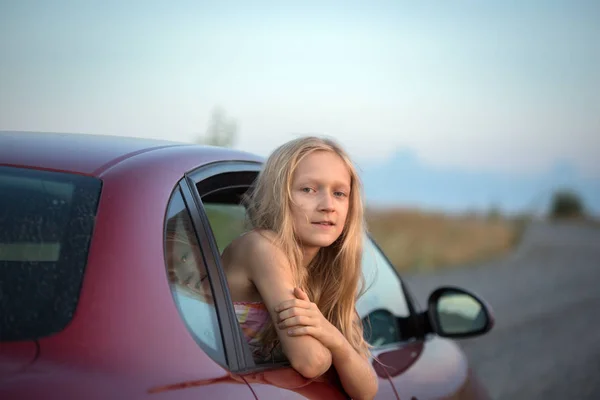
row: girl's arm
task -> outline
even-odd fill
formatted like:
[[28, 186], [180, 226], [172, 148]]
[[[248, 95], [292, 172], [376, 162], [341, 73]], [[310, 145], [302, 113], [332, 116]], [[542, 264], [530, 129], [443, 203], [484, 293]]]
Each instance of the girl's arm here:
[[[249, 277], [256, 287], [262, 299], [270, 313], [274, 323], [277, 327], [277, 313], [275, 309], [276, 305], [290, 299], [294, 299], [294, 283], [289, 262], [282, 252], [261, 235], [253, 232], [247, 235], [249, 240], [246, 255], [246, 264], [249, 269]], [[284, 353], [293, 368], [306, 378], [313, 379], [323, 374], [331, 367], [332, 359], [332, 353], [317, 339], [310, 336], [291, 336], [280, 330], [276, 329]]]
[[309, 300], [305, 292], [297, 288], [293, 291], [297, 299], [285, 301], [276, 307], [279, 320], [278, 328], [293, 337], [311, 336], [319, 340], [332, 353], [332, 362], [340, 378], [342, 385], [349, 396], [354, 399], [372, 399], [376, 396], [378, 389], [378, 380], [369, 360], [356, 351], [337, 328], [330, 323], [322, 314], [316, 305]]

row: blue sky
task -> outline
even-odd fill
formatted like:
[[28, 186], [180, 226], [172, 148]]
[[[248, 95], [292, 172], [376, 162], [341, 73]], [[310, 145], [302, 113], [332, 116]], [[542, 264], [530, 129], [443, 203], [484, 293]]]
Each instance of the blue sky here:
[[600, 176], [600, 1], [500, 1], [472, 2], [340, 1], [335, 2], [233, 1], [16, 1], [0, 0], [0, 129], [44, 130], [141, 136], [191, 141], [205, 130], [211, 108], [219, 104], [238, 120], [240, 129], [237, 147], [267, 155], [275, 146], [299, 134], [325, 134], [340, 140], [360, 163], [380, 162], [403, 148], [412, 151], [431, 166], [515, 174], [530, 174], [550, 169], [556, 162], [570, 162], [585, 175]]

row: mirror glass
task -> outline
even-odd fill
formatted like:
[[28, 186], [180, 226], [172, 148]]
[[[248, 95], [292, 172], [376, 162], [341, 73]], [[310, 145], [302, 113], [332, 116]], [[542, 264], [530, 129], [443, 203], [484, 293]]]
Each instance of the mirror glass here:
[[482, 330], [488, 324], [488, 317], [486, 312], [481, 303], [468, 294], [449, 292], [442, 295], [438, 300], [436, 309], [439, 323], [439, 327], [444, 334], [456, 335], [474, 333]]

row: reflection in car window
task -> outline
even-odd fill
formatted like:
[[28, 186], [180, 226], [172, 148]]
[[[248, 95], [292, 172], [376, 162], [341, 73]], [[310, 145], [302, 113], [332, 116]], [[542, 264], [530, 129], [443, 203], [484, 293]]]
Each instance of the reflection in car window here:
[[393, 267], [386, 259], [378, 248], [367, 237], [365, 244], [363, 259], [363, 271], [368, 291], [358, 300], [357, 308], [364, 324], [365, 337], [371, 345], [377, 347], [402, 341], [402, 335], [397, 322], [397, 318], [409, 317], [410, 313], [400, 280]]
[[402, 339], [401, 333], [398, 325], [396, 316], [386, 310], [374, 310], [367, 317], [363, 319], [364, 331], [365, 338], [370, 344], [376, 348], [389, 344], [400, 342]]
[[177, 191], [173, 196], [168, 207], [166, 226], [166, 259], [168, 275], [171, 285], [172, 293], [181, 315], [191, 333], [203, 350], [216, 361], [226, 365], [226, 359], [218, 320], [210, 284], [200, 250], [199, 244], [193, 227], [190, 215], [184, 203], [181, 193]]

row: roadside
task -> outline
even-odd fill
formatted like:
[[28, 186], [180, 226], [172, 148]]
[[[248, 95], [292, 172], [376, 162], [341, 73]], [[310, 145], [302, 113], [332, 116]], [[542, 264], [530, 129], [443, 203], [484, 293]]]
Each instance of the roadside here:
[[368, 210], [366, 217], [369, 231], [394, 265], [401, 272], [429, 271], [479, 263], [502, 257], [513, 252], [520, 242], [523, 232], [526, 228], [526, 220], [522, 218], [509, 219], [496, 215], [461, 215], [455, 216], [438, 213], [427, 213], [414, 210], [395, 209], [397, 210]]
[[440, 286], [450, 285], [461, 287], [483, 297], [493, 310], [496, 324], [491, 332], [481, 337], [459, 341], [475, 370], [489, 389], [494, 399], [567, 399], [590, 400], [600, 398], [600, 381], [596, 377], [600, 362], [599, 320], [593, 317], [600, 306], [600, 292], [597, 287], [600, 280], [600, 270], [598, 262], [600, 258], [600, 229], [596, 226], [576, 221], [532, 222], [519, 245], [514, 252], [494, 261], [464, 268], [445, 268], [426, 274], [416, 272], [404, 274], [403, 278], [420, 304], [424, 306], [431, 291]]

